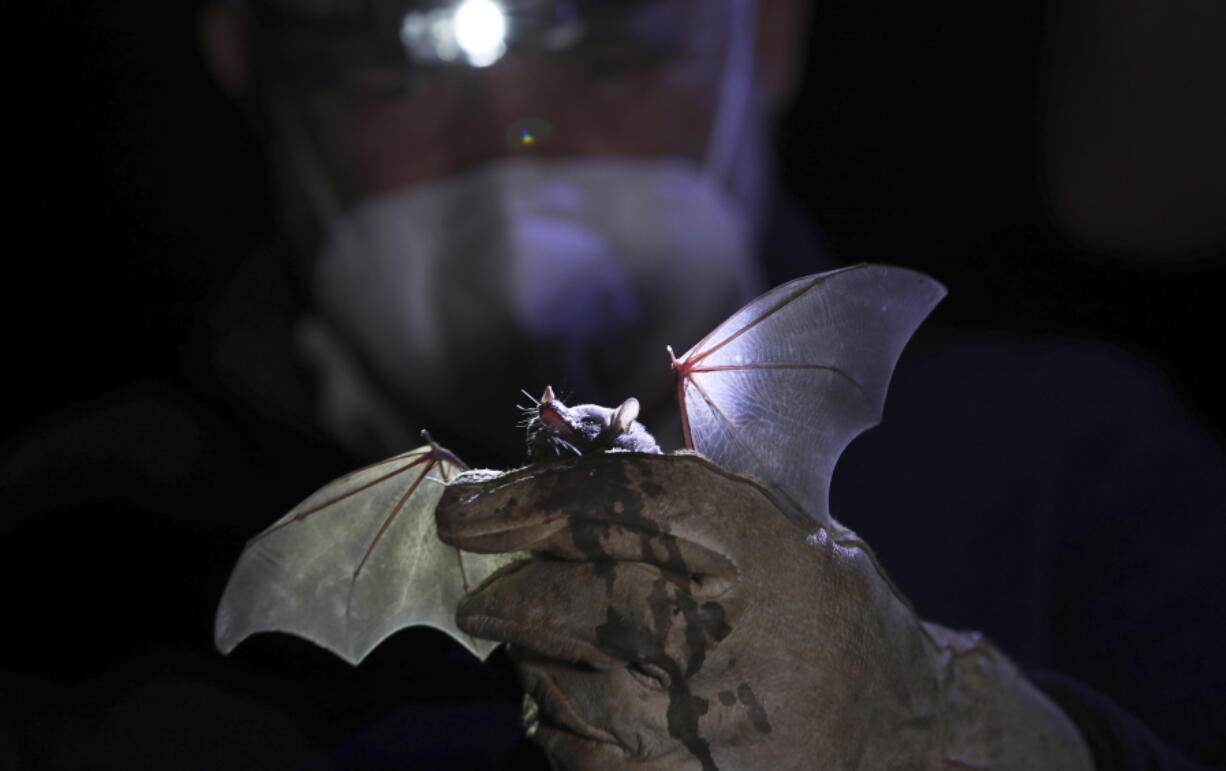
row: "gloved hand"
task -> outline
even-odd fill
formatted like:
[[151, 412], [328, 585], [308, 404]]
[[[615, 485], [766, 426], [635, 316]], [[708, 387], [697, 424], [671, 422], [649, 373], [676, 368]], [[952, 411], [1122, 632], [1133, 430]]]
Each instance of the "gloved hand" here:
[[524, 685], [526, 728], [559, 768], [738, 769], [1092, 769], [1087, 749], [1071, 722], [983, 638], [922, 623], [854, 533], [829, 520], [807, 532], [786, 515], [783, 505], [762, 486], [690, 454], [666, 456], [621, 453], [551, 461], [447, 489], [437, 509], [438, 535], [448, 543], [474, 552], [531, 552], [495, 574], [462, 601], [456, 618], [461, 629], [476, 636], [507, 642]]

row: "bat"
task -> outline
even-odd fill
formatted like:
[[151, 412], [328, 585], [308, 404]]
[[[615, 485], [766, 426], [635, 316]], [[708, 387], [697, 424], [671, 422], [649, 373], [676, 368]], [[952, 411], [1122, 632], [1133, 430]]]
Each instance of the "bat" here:
[[551, 387], [547, 386], [541, 400], [534, 400], [536, 409], [528, 408], [529, 415], [527, 443], [529, 461], [567, 454], [579, 455], [617, 451], [634, 451], [659, 454], [661, 450], [655, 440], [636, 419], [639, 411], [639, 402], [632, 396], [614, 410], [599, 405], [587, 404], [569, 408], [556, 398]]
[[[904, 345], [946, 292], [943, 286], [923, 274], [901, 268], [864, 264], [796, 279], [770, 290], [736, 312], [679, 358], [667, 350], [676, 379], [684, 445], [725, 469], [757, 478], [790, 503], [800, 523], [827, 522], [828, 489], [836, 460], [855, 437], [880, 421], [890, 378]], [[469, 554], [438, 541], [433, 512], [444, 487], [467, 467], [423, 432], [425, 445], [351, 473], [324, 486], [246, 544], [219, 604], [215, 626], [215, 644], [225, 654], [253, 632], [280, 631], [304, 637], [356, 665], [383, 639], [401, 629], [424, 624], [444, 631], [484, 660], [498, 644], [468, 636], [454, 625], [459, 599], [514, 556]], [[591, 404], [567, 407], [549, 389], [528, 409], [528, 457], [533, 461], [558, 455], [627, 451], [660, 453], [657, 443], [636, 419], [640, 405], [633, 397], [614, 409]]]

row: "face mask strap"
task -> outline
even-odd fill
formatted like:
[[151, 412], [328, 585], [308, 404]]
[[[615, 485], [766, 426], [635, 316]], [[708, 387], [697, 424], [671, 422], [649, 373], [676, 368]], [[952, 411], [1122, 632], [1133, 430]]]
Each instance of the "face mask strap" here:
[[326, 172], [317, 147], [308, 134], [304, 119], [290, 103], [290, 98], [281, 93], [276, 93], [270, 96], [272, 102], [270, 109], [274, 136], [279, 137], [283, 143], [291, 173], [296, 177], [311, 210], [321, 223], [332, 221], [341, 214], [342, 208]]
[[[283, 66], [273, 52], [276, 46], [272, 41], [273, 33], [269, 33], [259, 21], [256, 21], [255, 56], [261, 60], [260, 70], [267, 73], [263, 79], [260, 98], [264, 102], [263, 112], [271, 140], [280, 144], [291, 183], [296, 182], [305, 202], [309, 215], [316, 219], [316, 230], [342, 211], [337, 195], [325, 171], [323, 162], [317, 147], [309, 135], [305, 119], [295, 102], [295, 97], [288, 95], [293, 89], [288, 84]], [[225, 0], [236, 7], [245, 9], [257, 17], [267, 16], [269, 10], [266, 3], [259, 0]]]
[[716, 115], [708, 142], [705, 172], [719, 185], [727, 185], [732, 172], [732, 165], [742, 133], [753, 76], [757, 18], [754, 0], [723, 0], [729, 11], [729, 29], [724, 69]]

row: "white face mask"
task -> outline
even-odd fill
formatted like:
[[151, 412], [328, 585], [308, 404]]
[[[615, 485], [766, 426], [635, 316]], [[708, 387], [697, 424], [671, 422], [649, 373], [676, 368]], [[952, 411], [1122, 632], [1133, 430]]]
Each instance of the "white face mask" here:
[[510, 159], [466, 174], [373, 199], [332, 220], [315, 269], [314, 284], [319, 306], [428, 425], [448, 425], [475, 434], [472, 439], [514, 434], [514, 402], [521, 387], [536, 391], [549, 383], [578, 402], [618, 403], [630, 395], [649, 401], [672, 383], [664, 345], [685, 349], [763, 287], [752, 257], [749, 221], [728, 194], [697, 166], [674, 159], [616, 159], [578, 160]]
[[[755, 15], [752, 0], [727, 0], [733, 33], [718, 110], [703, 165], [673, 158], [508, 159], [459, 175], [370, 199], [343, 213], [335, 204], [316, 157], [292, 120], [284, 129], [301, 183], [327, 227], [311, 281], [318, 306], [424, 424], [437, 429], [442, 439], [506, 449], [522, 441], [515, 428], [517, 393], [551, 384], [565, 400], [614, 404], [634, 395], [649, 407], [667, 401], [673, 382], [663, 347], [684, 350], [764, 287], [753, 254], [753, 217], [761, 192], [760, 176], [766, 157], [761, 137], [747, 119]], [[324, 396], [324, 413], [340, 436], [359, 431], [382, 436], [382, 452], [396, 451], [417, 438], [387, 428], [392, 413], [380, 409], [370, 388], [339, 388]], [[352, 366], [335, 363], [347, 357], [317, 353], [328, 348], [318, 338], [303, 347], [329, 382], [356, 382]]]

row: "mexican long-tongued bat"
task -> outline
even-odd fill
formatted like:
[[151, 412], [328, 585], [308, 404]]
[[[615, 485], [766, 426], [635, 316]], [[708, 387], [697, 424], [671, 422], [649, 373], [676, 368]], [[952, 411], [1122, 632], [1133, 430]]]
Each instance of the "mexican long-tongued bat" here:
[[[799, 521], [826, 522], [829, 484], [835, 463], [850, 440], [880, 420], [889, 380], [906, 341], [945, 293], [942, 285], [919, 273], [894, 267], [860, 265], [790, 281], [749, 302], [678, 359], [669, 351], [676, 377], [684, 445], [730, 471], [750, 475], [766, 483], [791, 505]], [[383, 639], [402, 628], [420, 625], [440, 628], [483, 659], [497, 644], [468, 636], [454, 625], [459, 598], [512, 558], [502, 555], [475, 555], [444, 545], [436, 536], [434, 510], [444, 486], [466, 468], [459, 459], [430, 440], [426, 445], [349, 474], [324, 486], [246, 544], [225, 591], [216, 617], [215, 644], [226, 653], [253, 632], [278, 631], [299, 635], [356, 664]], [[615, 409], [592, 405], [566, 406], [549, 390], [529, 409], [528, 456], [533, 461], [558, 455], [616, 451], [660, 452], [656, 442], [636, 420], [639, 404], [631, 398]]]
[[636, 419], [639, 412], [639, 402], [631, 396], [616, 409], [590, 404], [568, 407], [555, 397], [551, 387], [547, 387], [543, 395], [533, 408], [528, 408], [527, 443], [529, 460], [539, 460], [562, 455], [579, 455], [617, 451], [633, 451], [657, 454], [661, 451], [656, 441]]

